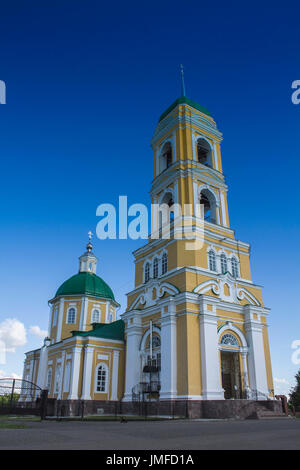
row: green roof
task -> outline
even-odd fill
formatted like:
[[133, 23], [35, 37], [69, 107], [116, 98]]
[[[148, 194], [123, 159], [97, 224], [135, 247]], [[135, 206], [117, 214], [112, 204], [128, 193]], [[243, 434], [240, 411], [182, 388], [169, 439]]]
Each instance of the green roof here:
[[54, 297], [66, 295], [87, 295], [104, 298], [115, 300], [114, 295], [111, 289], [100, 277], [93, 273], [85, 272], [80, 272], [67, 280], [59, 287]]
[[159, 122], [163, 119], [175, 108], [180, 104], [187, 104], [192, 107], [209, 116], [211, 116], [209, 111], [204, 107], [184, 96], [182, 96], [175, 101], [174, 101], [172, 105], [168, 107], [166, 111], [160, 116], [159, 121]]
[[81, 331], [72, 331], [72, 336], [84, 336], [82, 337], [91, 336], [101, 338], [111, 339], [118, 340], [124, 340], [124, 333], [125, 325], [123, 320], [119, 320], [112, 323], [107, 324], [103, 323], [93, 323], [93, 330], [83, 332]]

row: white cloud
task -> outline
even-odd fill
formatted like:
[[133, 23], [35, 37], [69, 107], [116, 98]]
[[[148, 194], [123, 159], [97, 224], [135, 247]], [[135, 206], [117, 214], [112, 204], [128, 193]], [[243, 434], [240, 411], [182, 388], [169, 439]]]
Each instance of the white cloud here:
[[282, 378], [278, 378], [274, 377], [274, 382], [278, 383], [279, 384], [284, 384], [289, 385], [289, 382], [284, 378], [280, 379]]
[[48, 333], [47, 330], [40, 330], [42, 329], [38, 326], [36, 325], [34, 326], [30, 326], [29, 331], [32, 334], [37, 336], [41, 338], [45, 338], [46, 337]]
[[0, 370], [0, 379], [5, 378], [10, 378], [21, 379], [23, 378], [19, 375], [15, 373], [8, 373], [3, 370]]
[[284, 378], [280, 378], [274, 377], [274, 380], [275, 394], [282, 395], [287, 395], [288, 397], [291, 388], [290, 383], [289, 381]]
[[24, 346], [27, 342], [25, 325], [23, 323], [14, 318], [8, 318], [0, 323], [0, 340], [5, 347], [5, 352], [15, 352], [16, 347]]

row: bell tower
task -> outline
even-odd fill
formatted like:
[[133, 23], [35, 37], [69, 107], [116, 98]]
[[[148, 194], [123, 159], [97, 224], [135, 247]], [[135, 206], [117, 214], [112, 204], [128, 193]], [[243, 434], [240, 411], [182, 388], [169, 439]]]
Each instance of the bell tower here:
[[[123, 316], [127, 343], [126, 358], [126, 377], [125, 400], [131, 400], [132, 390], [139, 390], [139, 384], [150, 382], [148, 387], [151, 395], [151, 380], [146, 373], [152, 363], [151, 349], [147, 349], [148, 339], [154, 331], [159, 337], [161, 363], [155, 380], [159, 385], [159, 396], [161, 400], [222, 400], [226, 398], [250, 398], [252, 394], [263, 399], [272, 395], [273, 386], [267, 328], [268, 309], [263, 304], [261, 286], [253, 284], [250, 271], [250, 245], [235, 238], [235, 232], [230, 228], [227, 201], [227, 187], [223, 173], [220, 147], [222, 135], [209, 111], [197, 103], [186, 97], [182, 71], [182, 96], [172, 103], [160, 117], [151, 142], [153, 153], [153, 179], [150, 193], [153, 207], [167, 206], [168, 210], [169, 225], [161, 215], [161, 211], [152, 213], [152, 231], [147, 244], [135, 250], [135, 287], [127, 296], [127, 309]], [[149, 363], [144, 363], [146, 356]]]

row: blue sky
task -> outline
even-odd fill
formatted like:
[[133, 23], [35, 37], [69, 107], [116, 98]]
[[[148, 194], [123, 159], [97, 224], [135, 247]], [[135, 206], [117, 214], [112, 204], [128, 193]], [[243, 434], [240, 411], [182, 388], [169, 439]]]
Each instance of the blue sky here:
[[[128, 195], [128, 202], [149, 203], [149, 191], [152, 178], [152, 155], [150, 143], [159, 115], [180, 95], [179, 64], [184, 63], [187, 96], [209, 109], [224, 135], [222, 147], [223, 168], [229, 187], [230, 222], [238, 239], [251, 243], [253, 281], [264, 286], [264, 300], [271, 310], [269, 331], [274, 376], [281, 381], [278, 385], [287, 389], [299, 367], [291, 362], [291, 342], [300, 338], [300, 315], [296, 299], [299, 289], [300, 260], [298, 244], [300, 232], [299, 213], [299, 192], [300, 142], [299, 138], [300, 106], [291, 103], [292, 81], [300, 79], [299, 54], [300, 35], [299, 20], [300, 8], [298, 2], [285, 2], [283, 7], [270, 2], [214, 2], [210, 5], [200, 1], [105, 2], [72, 0], [33, 2], [10, 1], [0, 7], [0, 77], [7, 85], [7, 105], [0, 105], [1, 198], [0, 241], [1, 270], [0, 323], [11, 317], [24, 324], [27, 334], [27, 343], [8, 354], [6, 364], [0, 366], [3, 373], [21, 374], [25, 350], [39, 347], [41, 338], [29, 331], [31, 326], [48, 329], [48, 301], [63, 281], [78, 270], [78, 257], [83, 251], [89, 229], [95, 232], [97, 222], [96, 207], [103, 202], [116, 203], [119, 195]], [[132, 252], [142, 241], [96, 241], [94, 250], [99, 258], [98, 272], [112, 287], [118, 300], [125, 306], [124, 294], [132, 288], [134, 275]]]

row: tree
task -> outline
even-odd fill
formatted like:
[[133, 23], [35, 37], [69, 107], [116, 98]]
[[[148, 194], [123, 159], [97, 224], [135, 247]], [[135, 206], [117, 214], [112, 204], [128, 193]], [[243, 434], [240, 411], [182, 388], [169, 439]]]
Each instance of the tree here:
[[291, 391], [289, 395], [290, 399], [289, 398], [289, 403], [295, 407], [300, 407], [300, 369], [295, 376], [296, 381], [296, 385], [295, 386]]

